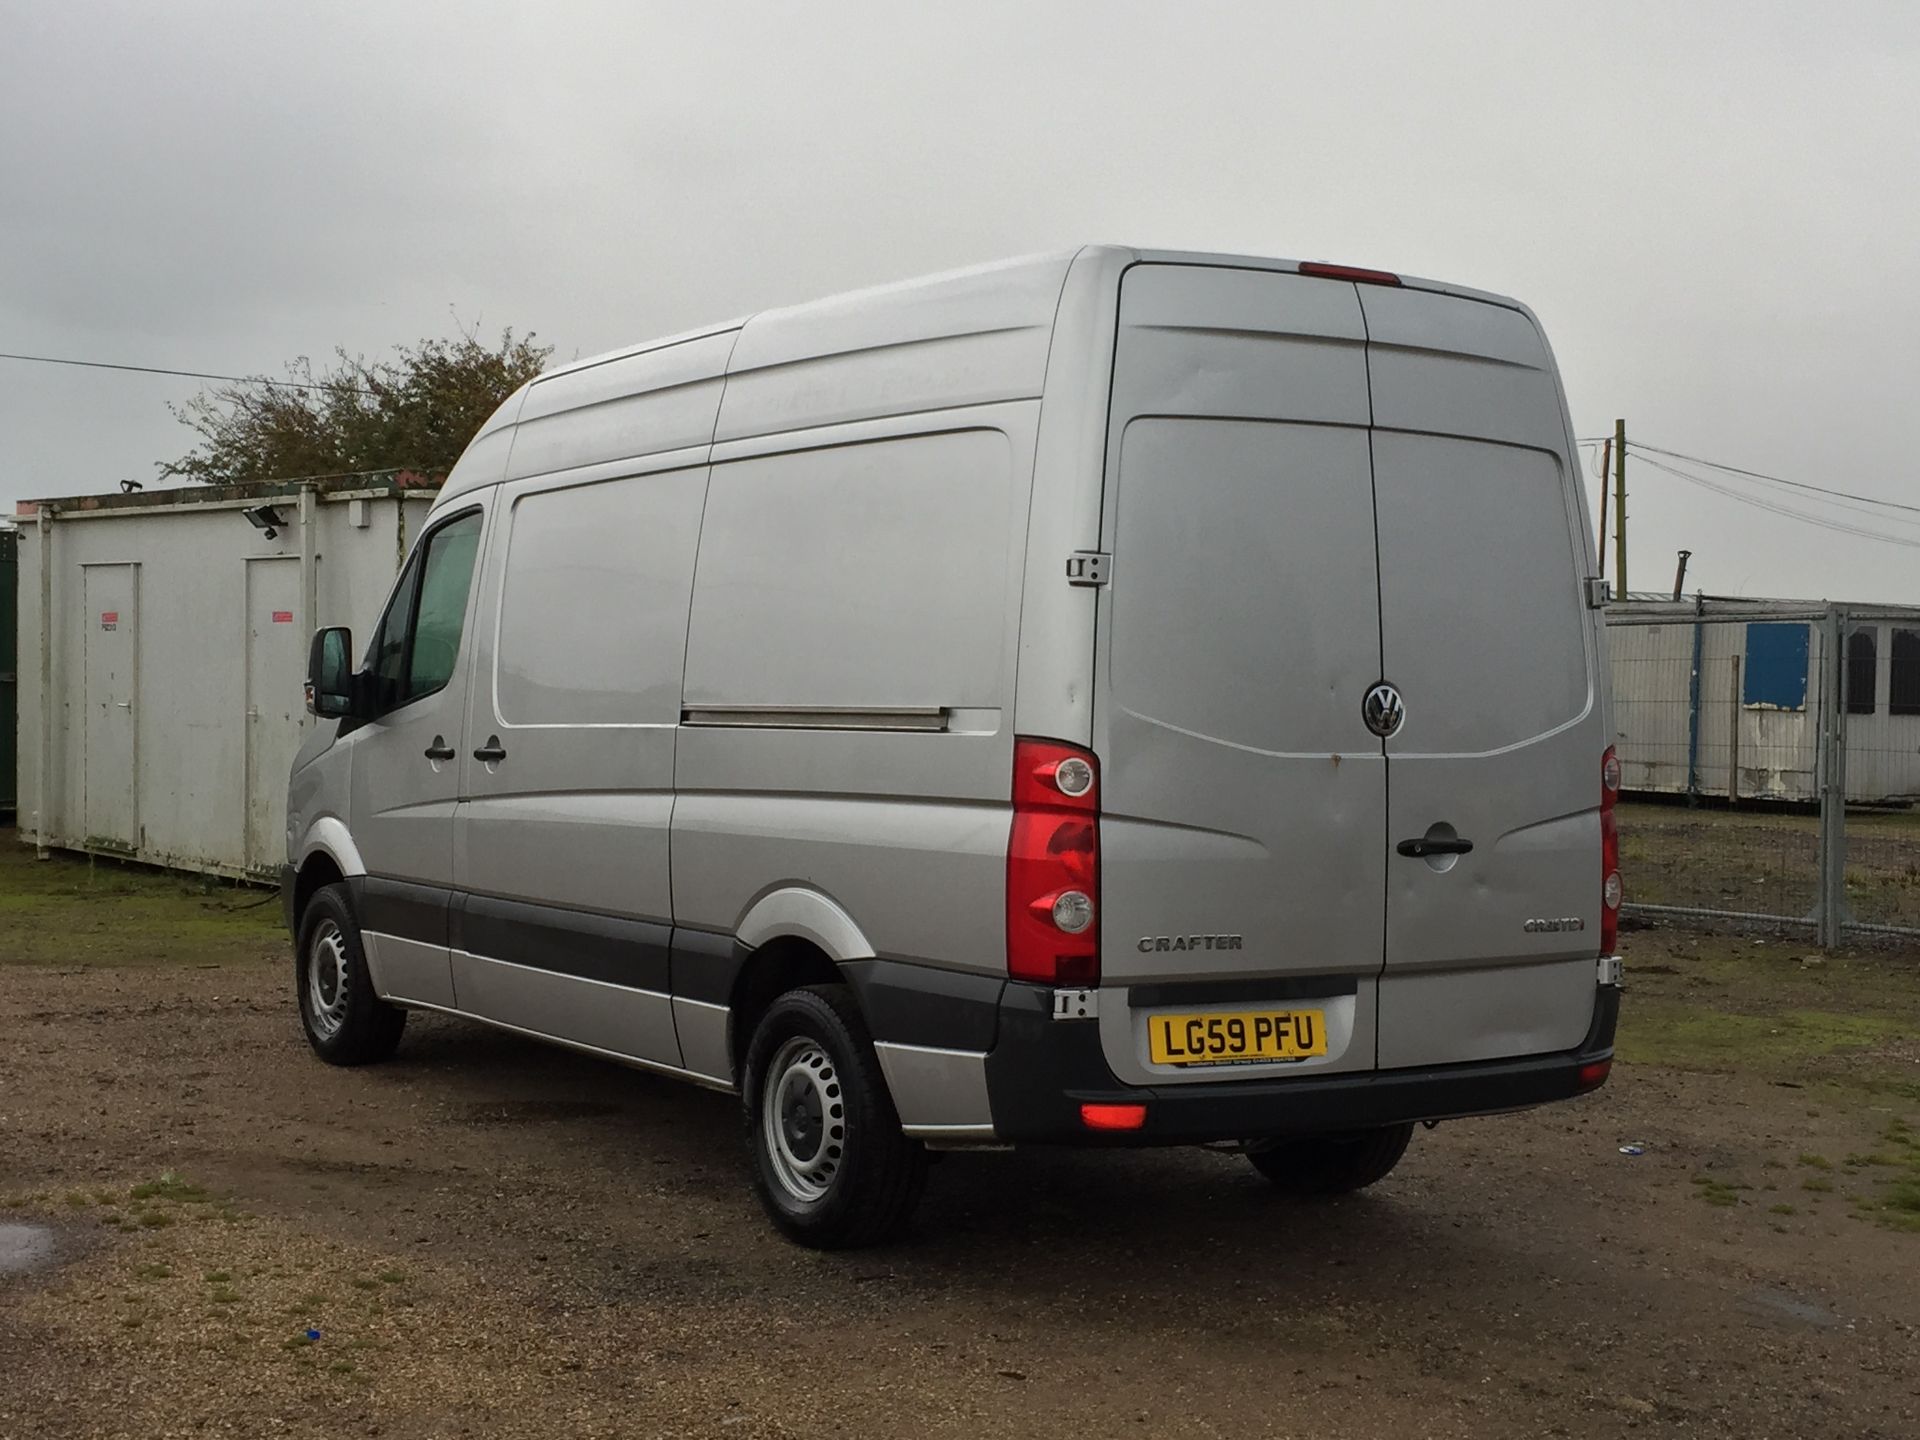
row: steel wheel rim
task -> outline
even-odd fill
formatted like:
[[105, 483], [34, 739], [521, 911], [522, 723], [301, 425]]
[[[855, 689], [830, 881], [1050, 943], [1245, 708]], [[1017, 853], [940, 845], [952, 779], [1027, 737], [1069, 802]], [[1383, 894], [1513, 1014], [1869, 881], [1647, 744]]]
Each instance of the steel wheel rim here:
[[348, 990], [348, 956], [343, 932], [333, 919], [323, 919], [316, 926], [309, 947], [306, 982], [309, 1020], [317, 1036], [325, 1040], [337, 1034], [345, 1020]]
[[844, 1161], [846, 1125], [844, 1096], [834, 1061], [820, 1044], [808, 1036], [794, 1036], [780, 1045], [769, 1064], [761, 1102], [761, 1128], [775, 1180], [790, 1197], [804, 1203], [817, 1202], [829, 1192]]

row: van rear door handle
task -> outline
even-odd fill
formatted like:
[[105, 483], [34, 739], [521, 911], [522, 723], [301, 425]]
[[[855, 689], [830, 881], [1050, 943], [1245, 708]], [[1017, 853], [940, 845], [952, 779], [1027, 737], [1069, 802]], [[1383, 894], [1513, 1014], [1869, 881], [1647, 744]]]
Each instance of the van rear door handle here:
[[1396, 847], [1398, 854], [1412, 858], [1421, 858], [1437, 855], [1465, 855], [1473, 850], [1473, 842], [1463, 838], [1432, 838], [1422, 837], [1400, 841]]
[[447, 744], [443, 736], [436, 735], [431, 743], [424, 752], [425, 758], [435, 761], [444, 761], [453, 759], [456, 754], [455, 749]]
[[486, 745], [475, 749], [473, 753], [475, 759], [484, 762], [491, 763], [505, 759], [506, 752], [497, 735], [490, 737]]

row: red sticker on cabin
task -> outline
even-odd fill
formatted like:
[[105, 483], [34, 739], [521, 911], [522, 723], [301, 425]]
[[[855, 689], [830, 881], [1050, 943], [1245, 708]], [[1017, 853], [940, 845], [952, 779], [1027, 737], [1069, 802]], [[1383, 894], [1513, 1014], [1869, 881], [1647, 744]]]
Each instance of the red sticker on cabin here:
[[272, 612], [272, 622], [276, 624], [291, 624], [293, 620], [293, 612], [281, 610]]
[[117, 611], [102, 611], [100, 617], [100, 622], [103, 630], [114, 630], [117, 626], [119, 616]]

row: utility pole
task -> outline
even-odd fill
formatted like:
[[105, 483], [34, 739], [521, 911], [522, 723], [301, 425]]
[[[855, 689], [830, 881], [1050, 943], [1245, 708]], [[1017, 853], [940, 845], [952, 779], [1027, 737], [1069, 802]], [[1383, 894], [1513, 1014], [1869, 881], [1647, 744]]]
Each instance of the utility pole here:
[[1612, 442], [1609, 438], [1604, 442], [1600, 465], [1600, 497], [1598, 521], [1597, 558], [1597, 575], [1602, 579], [1606, 577], [1609, 497], [1608, 492], [1608, 478], [1611, 466]]
[[1627, 552], [1626, 467], [1626, 423], [1623, 418], [1617, 418], [1613, 444], [1615, 488], [1615, 528], [1616, 568], [1615, 579], [1620, 597], [1626, 599], [1628, 592]]

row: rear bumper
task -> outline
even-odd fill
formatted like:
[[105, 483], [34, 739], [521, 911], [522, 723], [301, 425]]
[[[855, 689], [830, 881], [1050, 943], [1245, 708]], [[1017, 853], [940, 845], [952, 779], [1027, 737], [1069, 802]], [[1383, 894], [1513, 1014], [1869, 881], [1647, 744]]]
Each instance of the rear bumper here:
[[[1589, 1034], [1573, 1051], [1462, 1064], [1306, 1078], [1149, 1087], [1124, 1085], [1115, 1078], [1102, 1055], [1097, 1024], [1052, 1019], [1052, 990], [1010, 982], [1001, 994], [996, 1042], [984, 1061], [994, 1136], [1003, 1142], [1117, 1145], [1159, 1145], [1254, 1139], [1349, 1130], [1518, 1110], [1574, 1097], [1595, 1087], [1580, 1081], [1581, 1067], [1611, 1058], [1620, 998], [1618, 987], [1600, 984]], [[1145, 1124], [1132, 1131], [1090, 1131], [1081, 1120], [1080, 1106], [1090, 1104], [1146, 1105]]]

